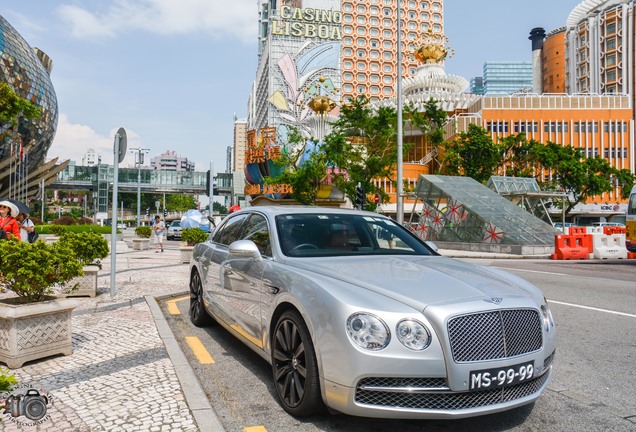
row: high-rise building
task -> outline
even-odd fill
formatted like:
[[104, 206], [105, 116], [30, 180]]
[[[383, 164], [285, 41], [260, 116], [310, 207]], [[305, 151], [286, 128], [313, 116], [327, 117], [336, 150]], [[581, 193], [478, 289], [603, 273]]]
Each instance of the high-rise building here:
[[527, 91], [531, 91], [533, 86], [532, 75], [532, 62], [512, 62], [490, 61], [483, 64], [483, 78], [484, 94], [490, 95], [505, 94]]
[[5, 83], [18, 97], [29, 100], [40, 109], [42, 114], [39, 118], [32, 119], [20, 118], [17, 125], [22, 143], [19, 147], [15, 145], [19, 141], [11, 132], [10, 124], [0, 121], [0, 196], [11, 197], [33, 197], [38, 193], [41, 178], [47, 181], [52, 178], [67, 165], [68, 161], [55, 167], [56, 159], [45, 163], [46, 156], [54, 138], [58, 116], [58, 108], [56, 95], [50, 76], [53, 65], [51, 58], [40, 49], [30, 46], [27, 42], [4, 17], [0, 17], [0, 83]]
[[95, 166], [101, 164], [101, 156], [96, 153], [94, 149], [91, 148], [90, 147], [86, 153], [82, 155], [81, 165], [84, 166]]
[[[366, 95], [373, 101], [394, 97], [398, 73], [397, 44], [397, 0], [388, 0], [381, 2], [377, 0], [358, 1], [350, 0], [342, 0], [342, 7], [342, 95], [345, 100], [360, 95]], [[418, 65], [417, 60], [409, 55], [418, 44], [422, 35], [429, 32], [441, 36], [443, 32], [443, 1], [416, 1], [400, 2], [403, 9], [402, 29], [403, 76], [413, 76]]]
[[631, 95], [632, 101], [636, 101], [634, 92], [635, 86], [635, 68], [636, 56], [634, 50], [636, 31], [634, 23], [635, 4], [634, 0], [597, 0], [592, 2], [584, 1], [572, 10], [566, 22], [565, 49], [566, 53], [567, 87], [568, 93], [625, 94]]
[[151, 158], [150, 165], [151, 169], [169, 171], [179, 171], [195, 172], [195, 163], [184, 157], [177, 155], [175, 151], [168, 150], [164, 153]]
[[247, 119], [236, 119], [234, 122], [234, 138], [232, 156], [232, 163], [231, 170], [234, 172], [243, 172], [245, 165], [245, 154], [247, 147]]
[[483, 95], [485, 91], [483, 81], [483, 77], [473, 77], [470, 81], [470, 93], [479, 95]]

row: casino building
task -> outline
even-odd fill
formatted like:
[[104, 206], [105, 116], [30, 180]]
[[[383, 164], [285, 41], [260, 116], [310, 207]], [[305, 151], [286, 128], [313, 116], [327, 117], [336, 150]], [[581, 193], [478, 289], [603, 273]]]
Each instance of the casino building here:
[[45, 163], [46, 154], [52, 143], [57, 125], [58, 111], [56, 95], [50, 77], [53, 62], [44, 52], [37, 48], [32, 48], [4, 17], [0, 16], [0, 82], [7, 83], [19, 97], [29, 100], [41, 109], [42, 114], [40, 118], [32, 120], [20, 118], [15, 126], [0, 122], [0, 196], [18, 198], [24, 200], [37, 194], [41, 180], [47, 184], [53, 182], [57, 173], [67, 165], [68, 161], [60, 165], [55, 165], [57, 158]]

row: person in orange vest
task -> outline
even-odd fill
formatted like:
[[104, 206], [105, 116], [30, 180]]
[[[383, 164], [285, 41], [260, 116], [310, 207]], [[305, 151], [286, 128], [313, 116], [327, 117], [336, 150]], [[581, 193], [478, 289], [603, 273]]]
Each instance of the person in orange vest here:
[[13, 203], [6, 201], [0, 201], [0, 239], [7, 239], [10, 235], [21, 240], [20, 225], [16, 218], [19, 212], [18, 208]]

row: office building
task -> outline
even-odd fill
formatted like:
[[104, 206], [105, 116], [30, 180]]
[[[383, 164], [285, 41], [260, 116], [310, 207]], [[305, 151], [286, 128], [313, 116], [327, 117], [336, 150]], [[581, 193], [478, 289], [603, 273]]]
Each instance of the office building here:
[[483, 82], [484, 94], [489, 95], [511, 94], [519, 92], [526, 92], [531, 91], [533, 86], [532, 75], [532, 62], [510, 62], [490, 61], [483, 64]]
[[[175, 151], [168, 150], [164, 153], [151, 158], [150, 165], [151, 169], [164, 171], [191, 172], [195, 172], [195, 163], [182, 156], [177, 155]], [[141, 164], [143, 164], [142, 160]]]

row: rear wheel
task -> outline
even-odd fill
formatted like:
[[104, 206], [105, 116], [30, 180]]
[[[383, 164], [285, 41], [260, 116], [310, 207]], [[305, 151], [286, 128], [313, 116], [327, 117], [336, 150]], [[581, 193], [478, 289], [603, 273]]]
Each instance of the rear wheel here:
[[190, 301], [189, 314], [191, 322], [198, 327], [203, 327], [212, 324], [212, 320], [211, 318], [205, 309], [203, 301], [203, 290], [201, 278], [198, 272], [194, 271], [190, 279]]
[[311, 416], [322, 412], [324, 407], [320, 392], [319, 377], [315, 352], [308, 330], [303, 320], [296, 311], [286, 311], [277, 321], [273, 335], [272, 352], [272, 367], [276, 390], [284, 409], [292, 415], [299, 417]]

